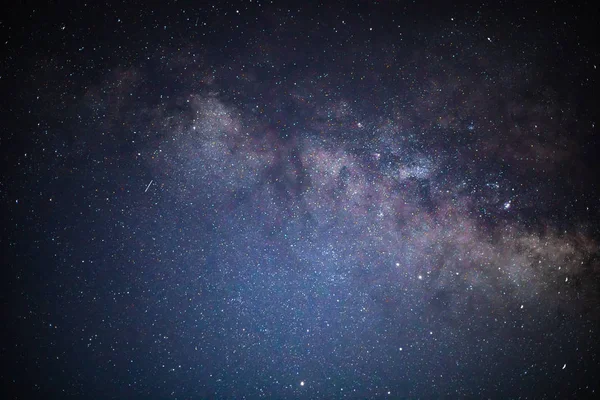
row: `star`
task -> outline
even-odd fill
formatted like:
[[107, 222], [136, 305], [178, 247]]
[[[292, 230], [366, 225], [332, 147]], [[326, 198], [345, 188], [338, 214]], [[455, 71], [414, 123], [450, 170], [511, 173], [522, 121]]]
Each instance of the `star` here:
[[562, 2], [541, 14], [537, 3], [476, 8], [433, 3], [425, 7], [394, 2], [323, 2], [285, 7], [267, 2], [216, 3], [204, 7], [115, 4], [69, 8], [68, 22], [61, 8], [14, 8], [2, 23], [6, 36], [0, 74], [5, 96], [2, 143], [3, 253], [5, 263], [5, 332], [12, 346], [2, 355], [11, 368], [6, 375], [6, 391], [27, 399], [91, 393], [90, 398], [123, 397], [142, 398], [150, 393], [177, 398], [289, 398], [305, 388], [319, 398], [336, 398], [345, 393], [357, 398], [398, 397], [591, 398], [600, 388], [594, 368], [600, 348], [595, 334], [600, 317], [598, 277], [600, 255], [597, 116], [596, 21], [592, 2]]

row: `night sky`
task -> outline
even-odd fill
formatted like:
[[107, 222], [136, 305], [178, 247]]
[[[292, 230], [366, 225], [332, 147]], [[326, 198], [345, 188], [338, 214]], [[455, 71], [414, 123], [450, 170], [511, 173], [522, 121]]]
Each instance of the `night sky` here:
[[0, 72], [0, 172], [2, 284], [1, 398], [10, 399], [582, 399], [600, 398], [600, 142], [598, 135], [598, 4], [577, 2], [499, 2], [459, 5], [396, 1], [310, 2], [252, 1], [234, 4], [193, 2], [52, 2], [35, 8], [36, 1], [5, 5], [0, 20], [1, 43]]

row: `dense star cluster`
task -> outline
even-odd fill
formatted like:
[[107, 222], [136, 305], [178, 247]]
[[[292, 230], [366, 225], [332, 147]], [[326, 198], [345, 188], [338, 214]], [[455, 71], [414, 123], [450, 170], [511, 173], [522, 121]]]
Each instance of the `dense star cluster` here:
[[599, 395], [600, 243], [596, 121], [597, 51], [589, 15], [594, 6], [544, 5], [539, 11], [522, 5], [426, 7], [397, 1], [292, 5], [252, 1], [238, 4], [186, 5], [173, 0], [153, 9], [148, 5], [66, 5], [14, 10], [0, 25], [7, 39], [0, 74], [3, 95], [2, 174], [4, 282], [3, 313], [8, 338], [0, 346], [6, 369], [1, 373], [5, 398], [191, 399], [208, 398], [401, 398], [594, 398]]

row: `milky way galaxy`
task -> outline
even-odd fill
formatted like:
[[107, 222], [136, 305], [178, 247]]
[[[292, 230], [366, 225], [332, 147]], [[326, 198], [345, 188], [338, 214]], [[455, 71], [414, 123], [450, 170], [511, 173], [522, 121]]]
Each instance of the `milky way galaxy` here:
[[1, 64], [4, 105], [2, 197], [5, 204], [5, 319], [11, 327], [1, 354], [15, 368], [1, 374], [10, 398], [271, 398], [448, 398], [593, 398], [598, 395], [599, 269], [598, 195], [595, 126], [598, 51], [594, 47], [586, 7], [558, 6], [544, 17], [524, 6], [424, 8], [399, 2], [326, 3], [300, 7], [255, 2], [204, 6], [166, 2], [159, 8], [86, 6], [16, 10], [8, 31], [10, 56]]

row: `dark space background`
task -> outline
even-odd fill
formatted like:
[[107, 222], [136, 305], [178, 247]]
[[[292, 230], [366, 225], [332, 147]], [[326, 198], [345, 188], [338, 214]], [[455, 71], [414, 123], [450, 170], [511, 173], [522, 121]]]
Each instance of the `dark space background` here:
[[218, 2], [17, 2], [2, 6], [0, 71], [2, 244], [2, 398], [169, 399], [331, 399], [335, 398], [456, 399], [572, 399], [599, 398], [600, 271], [599, 196], [597, 3], [591, 2], [502, 2], [458, 4], [393, 1], [321, 2], [265, 2], [256, 0], [229, 4]]

